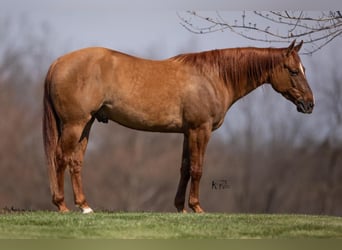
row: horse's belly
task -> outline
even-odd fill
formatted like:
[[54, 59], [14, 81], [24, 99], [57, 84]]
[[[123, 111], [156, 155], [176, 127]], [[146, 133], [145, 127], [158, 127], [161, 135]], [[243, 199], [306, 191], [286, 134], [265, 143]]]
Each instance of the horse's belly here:
[[149, 131], [160, 132], [182, 132], [182, 117], [175, 107], [171, 108], [155, 107], [157, 106], [145, 107], [144, 106], [138, 107], [123, 107], [117, 106], [105, 105], [102, 109], [103, 114], [105, 117], [122, 125], [133, 129]]

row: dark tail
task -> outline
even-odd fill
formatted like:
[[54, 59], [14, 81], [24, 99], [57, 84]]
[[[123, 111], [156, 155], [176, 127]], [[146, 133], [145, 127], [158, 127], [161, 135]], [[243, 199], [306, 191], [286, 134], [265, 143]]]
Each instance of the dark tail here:
[[59, 135], [58, 126], [57, 122], [58, 118], [54, 109], [51, 98], [50, 92], [51, 78], [51, 74], [52, 68], [50, 68], [45, 80], [43, 105], [44, 103], [43, 124], [43, 135], [45, 154], [47, 159], [50, 184], [51, 191], [53, 196], [58, 194], [58, 188], [56, 170], [56, 154]]

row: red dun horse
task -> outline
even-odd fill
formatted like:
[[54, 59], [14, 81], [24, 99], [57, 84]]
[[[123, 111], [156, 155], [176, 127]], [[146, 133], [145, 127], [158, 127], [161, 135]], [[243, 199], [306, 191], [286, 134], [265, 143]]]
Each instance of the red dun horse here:
[[104, 48], [89, 48], [76, 51], [59, 58], [51, 65], [45, 80], [43, 129], [45, 151], [49, 168], [49, 176], [53, 202], [61, 212], [68, 211], [64, 198], [64, 173], [66, 169], [70, 171], [75, 203], [84, 213], [92, 212], [83, 193], [81, 170], [91, 127], [95, 119], [105, 123], [111, 120], [130, 128], [146, 131], [184, 133], [182, 161], [179, 184], [174, 203], [179, 212], [185, 212], [185, 197], [188, 183], [191, 179], [188, 203], [190, 208], [197, 213], [203, 212], [199, 199], [199, 186], [206, 147], [212, 131], [218, 129], [223, 122], [226, 113], [233, 103], [264, 83], [269, 83], [278, 92], [295, 104], [299, 112], [311, 113], [314, 106], [314, 99], [305, 75], [305, 71], [298, 54], [303, 42], [296, 45], [294, 40], [288, 48], [243, 48], [216, 50], [205, 52], [181, 55], [162, 61], [145, 60]]

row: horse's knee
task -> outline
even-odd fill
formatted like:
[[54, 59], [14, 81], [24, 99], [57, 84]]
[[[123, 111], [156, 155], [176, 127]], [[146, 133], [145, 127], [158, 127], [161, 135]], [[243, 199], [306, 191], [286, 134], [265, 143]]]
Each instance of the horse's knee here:
[[68, 161], [68, 163], [69, 171], [71, 175], [75, 174], [79, 174], [81, 172], [82, 166], [82, 160], [72, 159]]
[[192, 169], [190, 172], [191, 178], [196, 180], [200, 180], [202, 175], [202, 170], [196, 169]]
[[78, 153], [72, 152], [58, 152], [57, 155], [56, 160], [57, 158], [57, 166], [56, 172], [63, 171], [67, 168], [69, 169], [70, 173], [78, 173], [81, 171], [81, 167], [83, 163], [83, 155], [77, 152]]

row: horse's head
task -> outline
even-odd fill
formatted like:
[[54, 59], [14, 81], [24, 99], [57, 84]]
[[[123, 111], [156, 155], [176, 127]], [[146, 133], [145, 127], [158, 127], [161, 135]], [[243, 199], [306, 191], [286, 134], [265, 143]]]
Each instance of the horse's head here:
[[314, 99], [313, 94], [307, 81], [304, 68], [298, 55], [298, 52], [303, 44], [303, 40], [297, 45], [295, 45], [295, 39], [288, 48], [284, 49], [283, 54], [283, 63], [279, 64], [273, 71], [270, 78], [271, 83], [274, 89], [296, 105], [299, 112], [306, 113], [310, 113], [313, 111], [314, 103]]

